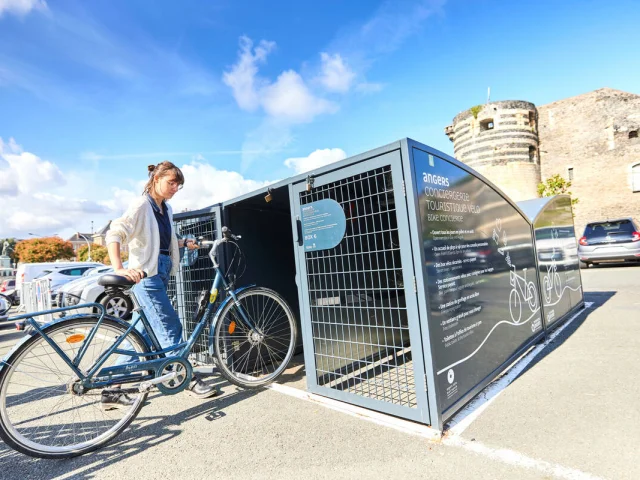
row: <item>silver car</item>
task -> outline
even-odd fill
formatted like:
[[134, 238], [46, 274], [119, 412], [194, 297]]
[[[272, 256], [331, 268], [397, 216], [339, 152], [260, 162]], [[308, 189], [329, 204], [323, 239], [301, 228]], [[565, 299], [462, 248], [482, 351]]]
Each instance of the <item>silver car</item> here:
[[578, 252], [581, 267], [585, 268], [599, 263], [610, 262], [640, 262], [640, 222], [632, 218], [621, 218], [621, 219], [601, 221], [590, 223], [586, 226], [583, 236], [579, 239]]

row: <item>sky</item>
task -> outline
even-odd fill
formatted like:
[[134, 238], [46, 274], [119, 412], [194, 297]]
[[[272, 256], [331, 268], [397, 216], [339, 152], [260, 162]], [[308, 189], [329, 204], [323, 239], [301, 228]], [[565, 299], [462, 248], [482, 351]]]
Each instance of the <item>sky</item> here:
[[539, 105], [606, 87], [640, 94], [640, 54], [637, 49], [637, 0], [601, 1], [377, 0], [307, 2], [283, 0], [192, 0], [176, 1], [116, 0], [97, 2], [62, 0], [0, 0], [0, 238], [58, 235], [64, 238], [102, 228], [109, 220], [120, 216], [145, 183], [148, 165], [169, 159], [183, 170], [186, 185], [171, 201], [174, 211], [203, 208], [310, 169], [408, 137], [452, 155], [453, 147], [443, 131], [456, 114], [486, 100], [489, 86], [492, 100], [524, 99]]

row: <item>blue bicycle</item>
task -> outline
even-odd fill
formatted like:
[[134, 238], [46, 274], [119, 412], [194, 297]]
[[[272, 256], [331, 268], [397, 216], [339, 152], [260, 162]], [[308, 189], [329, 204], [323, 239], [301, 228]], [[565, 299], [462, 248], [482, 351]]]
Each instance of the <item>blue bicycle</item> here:
[[[236, 237], [225, 226], [221, 239], [213, 241], [199, 240], [200, 248], [211, 247], [209, 255], [216, 273], [211, 289], [203, 292], [196, 315], [196, 327], [186, 341], [165, 349], [161, 348], [131, 288], [134, 284], [124, 276], [104, 275], [99, 282], [114, 293], [128, 291], [140, 316], [130, 323], [105, 315], [102, 305], [88, 304], [17, 316], [11, 320], [26, 319], [29, 326], [27, 335], [11, 350], [0, 364], [0, 436], [11, 448], [31, 456], [45, 458], [68, 458], [86, 453], [105, 445], [128, 427], [143, 407], [148, 394], [153, 388], [168, 396], [183, 391], [191, 381], [194, 368], [187, 357], [207, 324], [211, 326], [209, 346], [219, 372], [230, 382], [244, 388], [260, 387], [274, 381], [286, 368], [294, 352], [297, 335], [295, 318], [285, 300], [272, 290], [251, 285], [237, 289], [220, 268], [217, 251], [222, 244], [232, 244], [239, 250]], [[76, 314], [40, 327], [33, 317], [86, 307], [96, 307], [101, 314]], [[133, 403], [122, 408], [107, 410], [101, 404], [102, 392], [115, 390], [133, 398]], [[146, 340], [135, 328], [141, 321], [151, 341]], [[227, 294], [216, 309], [214, 305], [221, 290]]]

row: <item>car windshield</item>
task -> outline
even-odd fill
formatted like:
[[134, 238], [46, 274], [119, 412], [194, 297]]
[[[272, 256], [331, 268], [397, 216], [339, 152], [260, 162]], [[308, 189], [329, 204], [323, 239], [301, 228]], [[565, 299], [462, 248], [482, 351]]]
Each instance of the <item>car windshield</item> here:
[[54, 270], [44, 270], [44, 271], [35, 277], [37, 279], [45, 276], [52, 272]]
[[615, 237], [630, 238], [635, 230], [633, 223], [629, 220], [618, 220], [620, 221], [604, 222], [595, 223], [587, 225], [584, 234], [585, 237], [590, 240], [601, 239], [608, 237]]

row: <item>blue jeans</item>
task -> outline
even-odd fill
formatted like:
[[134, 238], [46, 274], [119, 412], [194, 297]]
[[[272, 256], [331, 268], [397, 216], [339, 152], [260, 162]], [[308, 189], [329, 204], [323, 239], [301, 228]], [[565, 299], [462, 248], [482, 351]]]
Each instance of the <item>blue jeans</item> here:
[[[171, 258], [166, 255], [159, 255], [157, 275], [143, 279], [133, 287], [133, 291], [145, 314], [162, 349], [180, 343], [182, 338], [182, 327], [179, 317], [170, 302], [167, 291], [172, 263]], [[142, 321], [138, 321], [135, 327], [147, 341], [150, 346], [152, 343]], [[119, 365], [138, 361], [137, 357], [120, 356], [114, 364]], [[121, 348], [131, 350], [131, 345], [125, 340]], [[139, 314], [134, 312], [131, 323], [139, 318]]]
[[[163, 349], [179, 343], [182, 338], [182, 326], [178, 315], [171, 304], [167, 291], [172, 264], [170, 256], [159, 254], [157, 275], [143, 279], [133, 287], [133, 291], [143, 309], [157, 339]], [[135, 327], [151, 345], [151, 341], [141, 321]], [[139, 317], [139, 313], [133, 313], [132, 322]]]

